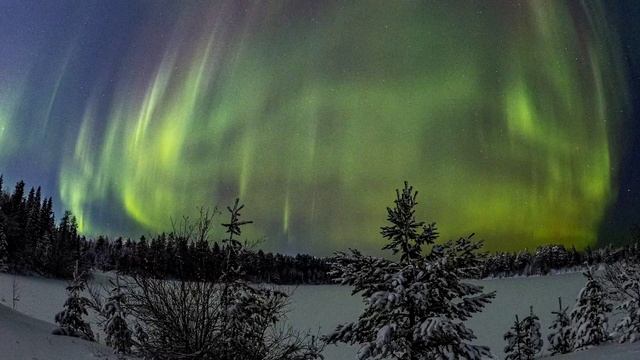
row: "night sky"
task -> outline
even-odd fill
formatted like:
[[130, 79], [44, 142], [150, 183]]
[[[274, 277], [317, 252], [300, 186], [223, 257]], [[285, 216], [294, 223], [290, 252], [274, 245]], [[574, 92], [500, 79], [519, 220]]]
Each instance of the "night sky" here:
[[559, 243], [580, 248], [599, 243], [628, 241], [630, 225], [638, 221], [640, 153], [638, 115], [640, 87], [640, 4], [636, 1], [248, 1], [48, 1], [0, 0], [0, 169], [8, 183], [22, 178], [54, 198], [58, 212], [72, 210], [83, 233], [137, 236], [170, 230], [170, 219], [196, 213], [198, 206], [228, 205], [237, 195], [246, 205], [245, 216], [255, 222], [247, 238], [265, 237], [264, 248], [290, 253], [302, 251], [320, 255], [349, 247], [376, 249], [384, 242], [377, 233], [401, 183], [408, 179], [421, 193], [419, 216], [437, 222], [445, 239], [476, 232], [490, 250], [532, 249], [543, 243]]

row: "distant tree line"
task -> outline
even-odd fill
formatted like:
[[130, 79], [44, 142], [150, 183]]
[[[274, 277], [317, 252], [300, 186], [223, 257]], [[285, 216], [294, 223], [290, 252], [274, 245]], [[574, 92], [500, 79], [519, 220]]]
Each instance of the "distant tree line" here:
[[577, 251], [573, 246], [570, 250], [561, 245], [544, 245], [539, 247], [532, 253], [527, 250], [516, 252], [500, 252], [486, 255], [482, 277], [500, 277], [540, 275], [545, 275], [555, 271], [581, 270], [586, 266], [590, 266], [602, 264], [611, 264], [622, 261], [637, 262], [640, 258], [640, 238], [636, 237], [637, 232], [634, 227], [634, 243], [616, 248], [609, 246], [597, 249], [587, 248], [583, 251]]
[[[42, 198], [40, 187], [26, 190], [24, 181], [19, 181], [11, 192], [4, 188], [2, 175], [0, 177], [0, 271], [36, 273], [46, 276], [71, 278], [77, 260], [82, 272], [92, 267], [104, 271], [115, 271], [125, 274], [147, 274], [159, 278], [204, 279], [210, 280], [218, 278], [224, 265], [224, 253], [219, 242], [211, 241], [194, 241], [182, 231], [174, 231], [157, 235], [148, 239], [143, 236], [137, 241], [120, 238], [112, 239], [102, 236], [90, 240], [79, 234], [76, 219], [69, 211], [65, 212], [61, 220], [56, 225], [51, 198]], [[608, 247], [578, 251], [573, 247], [568, 249], [561, 245], [546, 245], [538, 247], [535, 251], [501, 252], [486, 254], [482, 260], [480, 277], [498, 277], [542, 275], [557, 271], [578, 271], [588, 266], [626, 261], [636, 262], [640, 257], [640, 227], [634, 227], [633, 232], [634, 243], [616, 248]], [[266, 252], [245, 247], [241, 256], [244, 275], [248, 281], [281, 284], [329, 284], [334, 283], [329, 274], [334, 257], [322, 258], [304, 254], [292, 256]]]
[[[125, 274], [144, 273], [163, 278], [214, 279], [219, 276], [223, 263], [224, 254], [218, 242], [202, 242], [186, 241], [184, 236], [177, 236], [173, 233], [159, 235], [149, 240], [143, 236], [137, 242], [121, 238], [111, 241], [104, 237], [89, 241], [86, 245], [86, 261], [96, 268], [105, 271], [118, 271]], [[487, 253], [482, 259], [480, 278], [542, 275], [562, 271], [581, 271], [587, 266], [603, 264], [611, 264], [622, 261], [637, 262], [640, 258], [640, 242], [634, 237], [635, 243], [616, 248], [608, 247], [596, 249], [588, 247], [580, 252], [573, 247], [568, 249], [561, 245], [542, 245], [533, 252], [528, 251]], [[329, 272], [336, 257], [316, 257], [304, 254], [293, 256], [259, 251], [245, 250], [241, 257], [247, 280], [254, 282], [263, 282], [279, 284], [334, 284]]]
[[[45, 276], [72, 278], [77, 261], [82, 272], [92, 267], [104, 271], [117, 271], [124, 274], [146, 274], [158, 278], [202, 279], [209, 280], [217, 279], [221, 274], [225, 256], [220, 243], [200, 240], [192, 240], [193, 236], [184, 233], [183, 229], [166, 234], [160, 234], [148, 240], [143, 236], [137, 241], [120, 238], [113, 240], [100, 236], [95, 239], [89, 239], [79, 234], [76, 218], [69, 212], [65, 212], [60, 222], [56, 225], [51, 198], [42, 198], [40, 187], [30, 189], [27, 193], [24, 181], [19, 181], [11, 192], [3, 187], [3, 178], [0, 174], [0, 271], [35, 273]], [[280, 284], [320, 284], [331, 283], [328, 274], [330, 266], [326, 259], [303, 254], [291, 256], [246, 248], [241, 255], [242, 266], [245, 278], [252, 282], [266, 282]]]
[[[219, 278], [225, 264], [225, 254], [219, 242], [192, 240], [190, 236], [184, 236], [173, 232], [166, 234], [161, 234], [149, 240], [143, 236], [136, 242], [119, 238], [112, 242], [104, 237], [99, 237], [94, 241], [89, 241], [87, 245], [86, 260], [96, 268], [105, 271], [117, 271], [123, 274], [146, 274], [159, 278], [169, 278], [213, 280]], [[263, 282], [279, 284], [322, 284], [331, 283], [328, 274], [330, 265], [326, 259], [303, 254], [292, 256], [248, 249], [243, 249], [240, 259], [246, 280], [253, 282]]]
[[78, 228], [75, 217], [69, 212], [65, 213], [60, 221], [56, 226], [52, 204], [52, 198], [42, 198], [40, 186], [35, 190], [32, 186], [27, 193], [24, 181], [19, 181], [11, 192], [5, 190], [3, 186], [3, 178], [0, 174], [0, 270], [16, 272], [34, 272], [45, 276], [68, 277], [72, 275], [77, 260], [82, 266], [88, 266], [83, 255], [86, 250], [88, 243], [84, 237], [78, 234]]

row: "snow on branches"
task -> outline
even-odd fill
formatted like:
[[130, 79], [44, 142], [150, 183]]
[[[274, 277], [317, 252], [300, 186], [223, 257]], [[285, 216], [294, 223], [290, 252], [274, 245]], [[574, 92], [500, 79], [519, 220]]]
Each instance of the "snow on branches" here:
[[77, 262], [75, 268], [72, 280], [67, 287], [68, 297], [64, 305], [64, 310], [55, 315], [55, 322], [60, 326], [52, 332], [55, 335], [63, 335], [82, 338], [93, 342], [95, 339], [89, 323], [82, 318], [88, 315], [87, 309], [91, 300], [81, 295], [86, 287], [86, 277], [85, 273], [79, 271]]
[[471, 236], [442, 244], [435, 244], [438, 234], [436, 225], [416, 221], [415, 216], [417, 193], [406, 182], [403, 191], [396, 190], [395, 207], [387, 209], [389, 225], [381, 228], [381, 234], [390, 242], [382, 248], [400, 255], [400, 261], [366, 256], [355, 250], [337, 253], [332, 265], [331, 276], [339, 283], [354, 287], [353, 295], [358, 294], [365, 299], [365, 309], [356, 322], [338, 326], [326, 339], [330, 343], [341, 342], [360, 345], [358, 359], [381, 359], [385, 358], [409, 360], [458, 357], [472, 360], [492, 355], [487, 347], [471, 344], [475, 337], [472, 331], [463, 322], [482, 309], [494, 297], [495, 293], [484, 293], [481, 286], [465, 282], [461, 279], [477, 277], [480, 273], [481, 260], [477, 252], [482, 246], [481, 242], [472, 241]]
[[540, 331], [540, 323], [538, 317], [533, 313], [533, 309], [530, 307], [530, 314], [520, 321], [517, 315], [516, 316], [514, 324], [504, 336], [504, 339], [508, 342], [504, 350], [506, 355], [505, 360], [532, 360], [541, 351], [543, 344]]
[[574, 347], [575, 336], [568, 313], [568, 307], [563, 307], [562, 304], [561, 298], [558, 298], [559, 307], [558, 311], [551, 312], [555, 317], [549, 329], [551, 331], [547, 338], [549, 343], [549, 350], [552, 355], [569, 353], [573, 351]]
[[570, 315], [573, 325], [573, 330], [575, 334], [575, 349], [580, 350], [603, 343], [609, 340], [607, 312], [608, 313], [612, 310], [612, 306], [607, 300], [607, 294], [602, 284], [594, 278], [591, 268], [582, 274], [587, 278], [587, 282], [578, 294], [577, 301]]

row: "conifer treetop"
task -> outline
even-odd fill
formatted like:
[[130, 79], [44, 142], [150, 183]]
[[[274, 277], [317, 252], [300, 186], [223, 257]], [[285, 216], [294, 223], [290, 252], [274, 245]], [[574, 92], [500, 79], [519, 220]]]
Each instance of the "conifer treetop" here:
[[395, 207], [391, 208], [387, 207], [387, 219], [392, 225], [381, 227], [381, 234], [385, 238], [391, 241], [381, 249], [388, 250], [392, 250], [394, 254], [401, 253], [401, 262], [406, 263], [420, 259], [423, 245], [432, 245], [439, 236], [435, 223], [428, 224], [415, 220], [415, 208], [418, 204], [417, 199], [418, 193], [405, 181], [403, 190], [396, 189]]

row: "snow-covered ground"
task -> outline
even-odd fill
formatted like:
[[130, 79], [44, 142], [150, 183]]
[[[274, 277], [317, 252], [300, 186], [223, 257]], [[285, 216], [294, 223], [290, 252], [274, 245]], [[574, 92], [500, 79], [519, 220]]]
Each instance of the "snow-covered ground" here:
[[586, 351], [577, 352], [560, 356], [556, 356], [548, 359], [559, 360], [579, 360], [583, 359], [594, 360], [635, 360], [640, 359], [640, 343], [635, 343], [633, 344], [609, 344], [593, 348]]
[[[75, 339], [49, 335], [53, 325], [53, 315], [61, 309], [66, 297], [64, 281], [33, 277], [15, 276], [19, 287], [20, 299], [15, 309], [28, 316], [23, 316], [10, 310], [13, 275], [0, 274], [0, 307], [0, 336], [0, 354], [6, 354], [5, 349], [32, 352], [20, 353], [7, 359], [83, 359], [110, 354], [105, 347]], [[504, 346], [503, 335], [512, 323], [515, 314], [526, 315], [531, 305], [541, 321], [544, 339], [552, 318], [551, 312], [557, 308], [557, 298], [561, 295], [564, 304], [571, 305], [584, 282], [583, 275], [576, 273], [551, 276], [480, 280], [487, 290], [497, 292], [497, 297], [484, 311], [471, 320], [469, 324], [478, 337], [477, 343], [490, 346], [497, 358], [501, 360]], [[355, 319], [362, 308], [360, 297], [351, 297], [349, 288], [337, 286], [301, 286], [288, 288], [293, 293], [288, 322], [298, 329], [308, 329], [314, 332], [327, 333], [337, 325]], [[556, 358], [572, 360], [579, 359], [640, 359], [640, 345], [608, 345], [590, 350]], [[355, 360], [356, 348], [345, 346], [329, 346], [325, 352], [325, 359], [330, 360]], [[57, 357], [54, 351], [57, 346], [69, 347], [67, 356]], [[105, 274], [96, 274], [96, 282], [105, 283]], [[50, 351], [40, 351], [41, 346]]]
[[[502, 359], [505, 343], [503, 335], [513, 323], [516, 313], [522, 318], [529, 313], [529, 306], [533, 306], [534, 311], [540, 318], [545, 347], [549, 327], [553, 318], [551, 312], [558, 308], [558, 297], [562, 297], [564, 306], [572, 306], [578, 293], [585, 281], [581, 273], [567, 273], [548, 276], [522, 277], [482, 280], [477, 281], [489, 291], [496, 291], [496, 298], [485, 310], [470, 320], [469, 324], [478, 338], [477, 343], [489, 346], [497, 359]], [[321, 334], [330, 331], [338, 324], [354, 320], [362, 309], [361, 297], [351, 297], [349, 288], [337, 286], [301, 286], [296, 289], [293, 298], [289, 320], [297, 328], [305, 327], [313, 331], [320, 329]], [[591, 353], [597, 359], [610, 353], [607, 359], [640, 359], [637, 351], [640, 345], [615, 345], [577, 353], [565, 359], [591, 359]], [[326, 360], [355, 360], [357, 348], [342, 345], [328, 347], [325, 352]]]
[[13, 310], [4, 305], [0, 305], [0, 358], [10, 360], [54, 360], [115, 359], [111, 349], [99, 344], [71, 337], [50, 335], [55, 325], [34, 318]]

